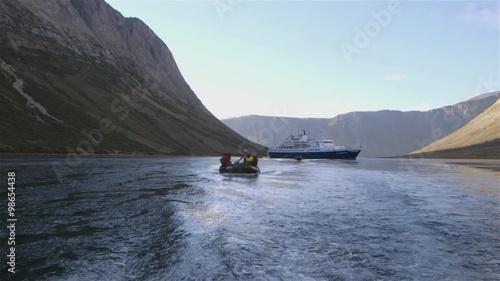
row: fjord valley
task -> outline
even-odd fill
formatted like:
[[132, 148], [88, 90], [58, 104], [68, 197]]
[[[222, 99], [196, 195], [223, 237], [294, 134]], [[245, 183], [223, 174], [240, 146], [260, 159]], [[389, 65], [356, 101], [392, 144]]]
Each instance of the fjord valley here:
[[[387, 158], [423, 148], [423, 152], [488, 144], [498, 148], [498, 88], [473, 94], [474, 98], [436, 109], [419, 111], [376, 110], [354, 111], [329, 118], [297, 118], [256, 115], [219, 121], [221, 103], [224, 113], [258, 111], [268, 105], [270, 95], [286, 108], [288, 100], [299, 101], [301, 110], [331, 108], [330, 100], [348, 107], [350, 95], [367, 87], [384, 110], [397, 98], [420, 92], [421, 81], [448, 89], [451, 79], [429, 81], [437, 73], [446, 73], [423, 50], [431, 40], [406, 33], [405, 20], [412, 30], [442, 33], [435, 24], [425, 30], [429, 17], [416, 24], [413, 16], [430, 10], [456, 23], [449, 10], [463, 8], [460, 2], [407, 1], [389, 14], [395, 21], [348, 63], [333, 50], [322, 52], [322, 47], [353, 40], [345, 26], [367, 26], [356, 16], [387, 15], [387, 4], [374, 1], [156, 1], [87, 0], [0, 0], [0, 173], [3, 183], [0, 240], [0, 280], [35, 280], [271, 280], [500, 280], [499, 160], [491, 159], [474, 160], [474, 165], [458, 165], [449, 159]], [[468, 63], [465, 76], [474, 80], [491, 58], [485, 51]], [[465, 27], [458, 38], [490, 50], [489, 37]], [[458, 47], [439, 52], [439, 65], [454, 68], [457, 55]], [[398, 69], [383, 69], [390, 61], [408, 64], [403, 70], [425, 70], [425, 75], [410, 78]], [[377, 52], [377, 46], [405, 43], [389, 51]], [[450, 90], [442, 100], [464, 95]], [[277, 150], [266, 149], [284, 140], [286, 145]], [[245, 152], [241, 166], [235, 153]], [[491, 148], [483, 146], [480, 151], [490, 154]], [[446, 45], [454, 33], [446, 32]], [[267, 52], [273, 43], [278, 52]], [[300, 155], [282, 155], [292, 150]], [[469, 29], [473, 37], [464, 36]]]
[[[359, 157], [390, 157], [406, 154], [428, 145], [442, 149], [449, 144], [453, 149], [460, 145], [470, 145], [478, 143], [485, 143], [485, 150], [479, 154], [471, 153], [450, 154], [445, 158], [500, 158], [498, 154], [498, 134], [500, 130], [498, 123], [499, 114], [496, 105], [500, 96], [500, 91], [482, 94], [460, 103], [426, 111], [405, 111], [389, 110], [345, 113], [331, 118], [297, 118], [274, 116], [259, 116], [255, 115], [224, 119], [223, 122], [238, 133], [253, 141], [269, 147], [275, 147], [292, 132], [301, 132], [304, 128], [309, 135], [318, 138], [329, 138], [340, 144], [350, 144], [356, 147], [363, 147]], [[449, 143], [448, 139], [440, 139], [466, 126], [475, 128], [466, 135], [458, 134], [455, 138], [455, 143]], [[441, 146], [435, 146], [433, 142], [440, 140]]]
[[259, 116], [255, 115], [219, 120], [205, 107], [184, 79], [168, 47], [144, 22], [137, 18], [126, 18], [102, 0], [81, 1], [71, 0], [49, 2], [7, 0], [0, 2], [0, 83], [0, 111], [2, 115], [0, 130], [0, 153], [44, 153], [186, 155], [217, 155], [226, 151], [241, 151], [244, 147], [257, 151], [259, 155], [266, 155], [266, 147], [273, 147], [290, 135], [306, 130], [309, 136], [331, 138], [339, 144], [363, 148], [359, 157], [383, 157], [401, 155], [417, 150], [459, 129], [492, 105], [500, 97], [499, 92], [487, 93], [457, 104], [426, 111], [355, 111], [330, 118], [302, 118]]
[[217, 155], [227, 150], [236, 151], [246, 146], [265, 155], [264, 147], [249, 141], [228, 128], [207, 110], [183, 78], [169, 49], [144, 22], [136, 18], [126, 18], [102, 0], [79, 1], [73, 0], [50, 1], [1, 0], [0, 6], [0, 107], [2, 116], [0, 130], [0, 151], [6, 153], [148, 154], [167, 155]]

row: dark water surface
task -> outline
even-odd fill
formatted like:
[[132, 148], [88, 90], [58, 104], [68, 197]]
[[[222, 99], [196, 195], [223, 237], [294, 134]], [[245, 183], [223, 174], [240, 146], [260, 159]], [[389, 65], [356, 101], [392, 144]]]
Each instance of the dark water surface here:
[[[304, 161], [260, 159], [261, 174], [256, 177], [231, 177], [218, 174], [218, 158], [87, 158], [72, 166], [65, 165], [65, 158], [36, 158], [16, 157], [0, 159], [4, 190], [1, 194], [3, 227], [0, 233], [2, 262], [0, 280], [500, 280], [500, 173], [437, 160], [359, 159], [355, 161], [315, 160]], [[16, 171], [16, 274], [7, 273], [7, 171]], [[497, 166], [498, 162], [475, 161], [481, 164]]]

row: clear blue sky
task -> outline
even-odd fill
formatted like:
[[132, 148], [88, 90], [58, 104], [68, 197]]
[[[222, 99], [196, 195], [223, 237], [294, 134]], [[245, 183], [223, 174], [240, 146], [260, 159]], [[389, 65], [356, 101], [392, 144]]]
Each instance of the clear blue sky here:
[[500, 46], [499, 14], [500, 6], [498, 1], [471, 2], [465, 1], [382, 1], [378, 2], [320, 1], [256, 1], [234, 0], [193, 1], [131, 0], [105, 0], [126, 17], [137, 17], [144, 21], [169, 47], [185, 79], [206, 107], [219, 119], [252, 114], [276, 116], [315, 117], [332, 117], [346, 112], [390, 109], [397, 110], [427, 110], [459, 102], [482, 93], [499, 90]]

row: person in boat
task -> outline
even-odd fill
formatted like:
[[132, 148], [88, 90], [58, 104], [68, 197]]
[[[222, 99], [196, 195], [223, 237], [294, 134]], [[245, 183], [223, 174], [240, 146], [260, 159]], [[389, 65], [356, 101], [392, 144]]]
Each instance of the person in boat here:
[[231, 159], [231, 153], [227, 152], [225, 156], [225, 164], [226, 166], [230, 166], [232, 164]]
[[250, 155], [247, 149], [244, 149], [244, 150], [243, 154], [241, 154], [239, 159], [235, 162], [238, 163], [243, 159], [243, 163], [247, 164], [246, 163], [246, 157], [250, 156]]
[[227, 152], [221, 157], [220, 162], [223, 167], [230, 166], [232, 164], [231, 161], [231, 154]]
[[258, 158], [256, 153], [252, 153], [252, 154], [246, 157], [245, 158], [245, 163], [249, 164], [253, 166], [257, 166], [258, 162]]

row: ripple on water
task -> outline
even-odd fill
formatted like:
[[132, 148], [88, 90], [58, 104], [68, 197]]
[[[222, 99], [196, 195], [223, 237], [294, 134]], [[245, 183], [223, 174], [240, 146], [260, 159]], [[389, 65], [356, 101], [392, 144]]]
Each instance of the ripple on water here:
[[356, 161], [275, 161], [267, 158], [259, 161], [262, 173], [254, 178], [224, 177], [217, 173], [217, 158], [178, 158], [161, 159], [99, 159], [87, 160], [66, 175], [63, 183], [54, 180], [51, 162], [33, 161], [15, 167], [24, 182], [19, 186], [19, 231], [16, 237], [19, 243], [19, 268], [28, 269], [17, 274], [20, 279], [39, 280], [277, 280], [498, 280], [500, 276], [498, 192], [476, 192], [478, 187], [498, 184], [498, 178], [490, 174], [450, 168], [448, 164], [399, 162], [388, 159], [360, 159]]

